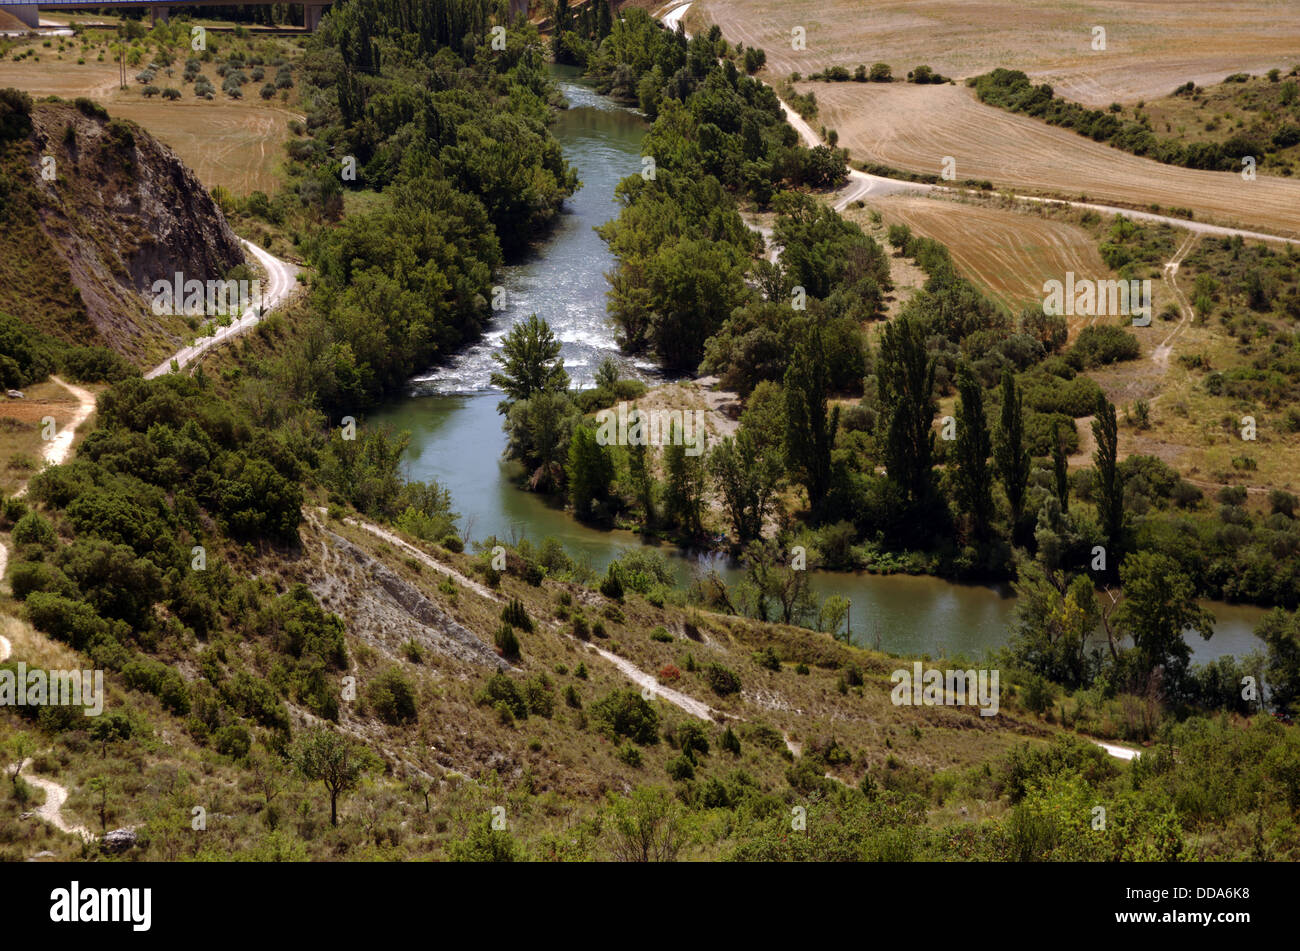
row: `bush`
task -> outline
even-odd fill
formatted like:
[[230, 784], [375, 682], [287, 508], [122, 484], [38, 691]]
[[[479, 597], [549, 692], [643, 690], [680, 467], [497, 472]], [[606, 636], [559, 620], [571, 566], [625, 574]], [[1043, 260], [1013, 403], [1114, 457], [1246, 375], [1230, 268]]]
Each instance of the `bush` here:
[[741, 755], [741, 744], [740, 739], [729, 724], [724, 731], [719, 744], [722, 750], [735, 756]]
[[649, 636], [651, 640], [666, 643], [670, 643], [675, 639], [661, 624], [652, 629]]
[[395, 725], [414, 721], [417, 717], [414, 687], [400, 670], [394, 667], [386, 670], [368, 685], [366, 692], [367, 706], [384, 722]]
[[593, 724], [611, 740], [623, 737], [641, 745], [651, 745], [658, 741], [659, 715], [654, 706], [642, 698], [639, 692], [631, 689], [617, 689], [591, 705], [590, 712]]
[[475, 698], [477, 704], [495, 707], [502, 704], [515, 718], [525, 719], [528, 715], [528, 704], [525, 696], [513, 679], [504, 673], [498, 672], [490, 677]]
[[739, 692], [741, 688], [741, 683], [739, 678], [733, 671], [717, 663], [710, 663], [704, 670], [705, 680], [714, 692], [721, 696], [725, 696]]
[[753, 661], [759, 666], [765, 669], [779, 672], [782, 668], [782, 664], [780, 659], [775, 650], [770, 645], [754, 653], [752, 656]]
[[213, 734], [212, 743], [213, 747], [218, 753], [237, 759], [241, 759], [248, 755], [251, 745], [251, 738], [247, 729], [239, 725], [229, 725], [219, 729]]
[[1112, 325], [1092, 325], [1082, 330], [1070, 352], [1086, 367], [1093, 367], [1119, 361], [1135, 359], [1140, 355], [1140, 347], [1137, 339], [1133, 334]]
[[620, 601], [624, 598], [624, 588], [621, 580], [618, 562], [612, 562], [609, 566], [605, 577], [602, 581], [600, 587], [601, 594], [613, 600]]
[[675, 781], [682, 781], [689, 780], [694, 778], [694, 768], [691, 760], [687, 756], [683, 755], [670, 760], [666, 765], [667, 772], [671, 779]]
[[505, 623], [528, 633], [533, 632], [534, 626], [521, 599], [512, 598], [502, 610], [501, 618]]
[[504, 658], [511, 661], [518, 660], [520, 656], [520, 644], [512, 626], [507, 623], [501, 625], [494, 638], [494, 642], [499, 654]]
[[12, 538], [15, 545], [37, 545], [49, 549], [54, 547], [57, 543], [57, 537], [53, 525], [36, 511], [29, 511], [19, 519], [12, 532]]

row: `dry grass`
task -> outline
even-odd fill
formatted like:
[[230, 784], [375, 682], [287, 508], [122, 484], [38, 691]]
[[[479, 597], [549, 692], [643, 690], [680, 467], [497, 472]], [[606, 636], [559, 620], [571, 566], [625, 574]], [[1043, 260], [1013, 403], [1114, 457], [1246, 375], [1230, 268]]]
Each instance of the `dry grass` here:
[[1237, 173], [1201, 171], [1158, 163], [1104, 145], [1065, 129], [979, 103], [968, 88], [954, 86], [920, 86], [911, 84], [801, 83], [800, 91], [815, 90], [820, 108], [815, 123], [838, 130], [840, 145], [848, 148], [853, 158], [932, 175], [940, 174], [946, 155], [955, 158], [957, 180], [987, 180], [1022, 193], [1055, 195], [1144, 208], [1155, 202], [1164, 208], [1192, 208], [1198, 220], [1258, 228], [1293, 237], [1300, 236], [1300, 181], [1262, 176], [1248, 183]]
[[[290, 137], [289, 122], [303, 117], [295, 111], [297, 88], [291, 91], [289, 104], [262, 101], [258, 95], [259, 83], [248, 83], [243, 100], [232, 100], [219, 91], [211, 102], [193, 97], [192, 86], [181, 83], [184, 58], [178, 59], [173, 77], [159, 76], [157, 86], [171, 85], [182, 91], [183, 98], [174, 102], [144, 98], [134, 76], [142, 67], [128, 67], [128, 89], [120, 91], [118, 66], [111, 61], [97, 62], [95, 58], [102, 48], [91, 46], [84, 64], [78, 64], [80, 42], [61, 53], [39, 47], [40, 62], [31, 57], [15, 63], [11, 57], [0, 61], [0, 88], [12, 86], [29, 92], [33, 97], [54, 96], [70, 99], [83, 96], [102, 102], [111, 114], [135, 121], [176, 152], [208, 188], [220, 185], [239, 196], [257, 189], [271, 194], [277, 188], [279, 168], [285, 160], [284, 145]], [[215, 63], [205, 64], [203, 72], [220, 89], [221, 80], [215, 73]], [[294, 48], [285, 42], [285, 56]]]
[[[729, 41], [765, 47], [771, 72], [784, 76], [796, 70], [806, 75], [831, 65], [853, 66], [881, 61], [889, 63], [899, 77], [918, 64], [927, 64], [943, 74], [963, 78], [1001, 66], [1024, 69], [1037, 81], [1049, 81], [1061, 95], [1095, 107], [1164, 95], [1188, 79], [1206, 85], [1236, 71], [1263, 72], [1269, 68], [1294, 66], [1300, 49], [1300, 21], [1290, 0], [1185, 0], [1137, 4], [1120, 0], [1093, 0], [1083, 3], [1037, 0], [887, 0], [868, 4], [855, 0], [697, 0], [688, 16], [688, 29], [710, 22], [718, 22]], [[1107, 51], [1092, 51], [1092, 27], [1099, 24], [1107, 29]], [[798, 25], [806, 29], [806, 51], [792, 50], [791, 29]]]
[[[69, 423], [77, 408], [77, 400], [67, 390], [55, 383], [46, 381], [24, 389], [25, 399], [15, 400], [0, 397], [0, 490], [10, 495], [42, 467], [42, 452], [44, 445], [41, 435], [43, 418], [53, 416], [57, 431]], [[78, 432], [78, 440], [92, 427], [89, 422]]]
[[1035, 213], [1036, 209], [1015, 210], [994, 204], [950, 200], [945, 198], [899, 195], [870, 200], [866, 209], [846, 209], [844, 215], [870, 231], [869, 210], [881, 213], [884, 225], [905, 223], [914, 233], [945, 243], [962, 274], [978, 283], [1015, 314], [1023, 306], [1042, 302], [1044, 280], [1063, 280], [1066, 271], [1094, 279], [1108, 279], [1114, 276], [1100, 259], [1095, 238], [1078, 226]]

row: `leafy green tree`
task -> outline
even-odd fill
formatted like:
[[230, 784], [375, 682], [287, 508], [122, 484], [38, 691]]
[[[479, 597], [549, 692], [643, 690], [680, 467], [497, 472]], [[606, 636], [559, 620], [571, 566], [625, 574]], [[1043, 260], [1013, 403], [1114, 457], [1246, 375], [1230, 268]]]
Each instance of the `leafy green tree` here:
[[1019, 565], [1014, 588], [1017, 596], [1010, 649], [1016, 664], [1058, 683], [1074, 688], [1087, 686], [1090, 679], [1086, 643], [1102, 620], [1090, 579], [1082, 573], [1069, 582], [1062, 574], [1045, 568], [1033, 560]]
[[668, 441], [663, 450], [665, 475], [664, 507], [667, 518], [681, 531], [693, 536], [702, 533], [702, 519], [706, 484], [704, 455], [690, 455], [682, 437], [679, 425], [675, 420], [671, 423]]
[[957, 436], [955, 445], [956, 493], [958, 504], [971, 517], [973, 536], [981, 542], [988, 537], [993, 510], [993, 503], [988, 459], [992, 451], [991, 442], [983, 402], [983, 388], [975, 378], [968, 365], [964, 363], [959, 366], [957, 380], [959, 399], [956, 412]]
[[1115, 633], [1132, 638], [1134, 672], [1148, 685], [1158, 668], [1163, 668], [1165, 695], [1177, 696], [1186, 675], [1191, 651], [1183, 632], [1191, 629], [1207, 640], [1213, 635], [1214, 617], [1197, 603], [1195, 587], [1176, 560], [1164, 554], [1141, 550], [1126, 557], [1120, 570], [1124, 596], [1107, 627]]
[[830, 490], [832, 473], [831, 455], [839, 422], [839, 406], [828, 411], [828, 386], [822, 329], [818, 323], [811, 322], [803, 339], [796, 343], [783, 385], [786, 401], [785, 457], [808, 493], [810, 507], [815, 517], [819, 517], [825, 499]]
[[599, 444], [594, 430], [586, 426], [580, 426], [575, 429], [570, 443], [567, 469], [570, 499], [576, 516], [581, 520], [589, 520], [599, 513], [608, 500], [614, 469], [608, 449]]
[[648, 464], [648, 447], [638, 443], [628, 447], [629, 478], [632, 491], [641, 514], [641, 526], [646, 529], [654, 528], [657, 516], [655, 496], [656, 482]]
[[888, 477], [910, 507], [925, 503], [933, 495], [932, 474], [934, 444], [932, 422], [937, 406], [933, 397], [935, 362], [926, 352], [924, 331], [919, 321], [905, 314], [885, 326], [878, 357], [877, 378], [884, 431], [884, 452]]
[[1107, 545], [1111, 565], [1118, 561], [1123, 529], [1123, 475], [1118, 464], [1118, 430], [1115, 406], [1103, 397], [1099, 398], [1095, 419], [1092, 424], [1096, 445], [1093, 458], [1096, 470], [1096, 493], [1098, 516]]
[[1068, 514], [1069, 508], [1069, 491], [1068, 468], [1062, 421], [1057, 419], [1053, 428], [1052, 454], [1055, 492], [1062, 514]]
[[1021, 517], [1030, 469], [1030, 453], [1025, 441], [1022, 397], [1012, 372], [1008, 369], [1003, 371], [1001, 386], [1002, 405], [998, 435], [994, 448], [994, 463], [1010, 506], [1013, 538]]
[[564, 479], [564, 463], [567, 459], [571, 435], [582, 416], [565, 392], [541, 392], [529, 399], [516, 402], [510, 406], [506, 422], [508, 456], [521, 462], [527, 471], [529, 487], [537, 492], [562, 487]]
[[1288, 615], [1280, 609], [1276, 609], [1261, 621], [1255, 633], [1268, 646], [1265, 673], [1271, 692], [1271, 701], [1276, 709], [1300, 714], [1300, 614], [1295, 613]]
[[564, 393], [569, 385], [569, 378], [560, 355], [561, 345], [546, 321], [533, 314], [528, 319], [514, 324], [502, 342], [501, 351], [493, 356], [503, 369], [490, 375], [492, 384], [505, 392], [507, 398], [498, 405], [498, 411], [505, 415], [514, 403], [531, 399], [538, 394]]
[[725, 437], [709, 456], [709, 466], [723, 501], [723, 505], [738, 541], [743, 544], [761, 535], [764, 520], [772, 508], [783, 473], [783, 462], [779, 448], [761, 442], [755, 432], [742, 426], [734, 437]]
[[311, 727], [301, 736], [293, 748], [293, 760], [300, 773], [309, 780], [322, 782], [330, 796], [331, 825], [338, 826], [338, 802], [341, 797], [358, 787], [367, 767], [361, 751], [351, 739], [328, 727]]

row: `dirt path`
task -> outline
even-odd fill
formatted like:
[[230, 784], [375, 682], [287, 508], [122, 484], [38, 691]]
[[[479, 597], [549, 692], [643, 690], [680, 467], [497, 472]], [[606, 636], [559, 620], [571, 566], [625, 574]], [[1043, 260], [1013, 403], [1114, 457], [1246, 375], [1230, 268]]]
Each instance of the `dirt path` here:
[[1152, 359], [1157, 365], [1162, 373], [1168, 368], [1169, 358], [1172, 353], [1172, 343], [1195, 318], [1194, 310], [1177, 282], [1177, 274], [1180, 265], [1200, 237], [1196, 232], [1191, 232], [1177, 251], [1172, 259], [1164, 265], [1163, 277], [1175, 299], [1180, 313], [1180, 321], [1176, 326], [1155, 349], [1152, 354]]
[[184, 347], [167, 360], [145, 374], [145, 379], [152, 379], [170, 372], [174, 363], [181, 369], [217, 345], [233, 338], [252, 328], [290, 296], [296, 286], [298, 267], [275, 257], [256, 245], [241, 238], [241, 242], [265, 269], [270, 287], [264, 292], [261, 301], [250, 305], [241, 316], [225, 327], [220, 327], [212, 336], [199, 339], [193, 345]]
[[1103, 749], [1111, 756], [1125, 760], [1132, 760], [1140, 756], [1142, 752], [1134, 749], [1104, 742], [1097, 740], [1093, 740], [1094, 743]]
[[84, 841], [92, 842], [98, 837], [86, 827], [67, 823], [60, 812], [68, 796], [68, 789], [55, 781], [39, 777], [24, 771], [28, 769], [31, 763], [30, 759], [24, 761], [20, 768], [20, 774], [24, 780], [45, 792], [45, 802], [34, 810], [36, 816], [65, 833], [79, 835]]
[[[1010, 194], [1012, 198], [1020, 201], [1059, 205], [1116, 215], [1121, 214], [1131, 219], [1166, 224], [1197, 233], [1300, 244], [1300, 240], [1262, 232], [1214, 225], [1148, 212], [1102, 204]], [[925, 192], [943, 192], [960, 195], [978, 195], [983, 194], [967, 189], [894, 179], [849, 168], [849, 183], [843, 194], [837, 198], [834, 206], [837, 211], [868, 195], [881, 196], [902, 191]], [[824, 144], [817, 132], [782, 100], [778, 98], [786, 119], [809, 148]], [[660, 12], [659, 17], [665, 26], [674, 30], [693, 4], [687, 2]]]

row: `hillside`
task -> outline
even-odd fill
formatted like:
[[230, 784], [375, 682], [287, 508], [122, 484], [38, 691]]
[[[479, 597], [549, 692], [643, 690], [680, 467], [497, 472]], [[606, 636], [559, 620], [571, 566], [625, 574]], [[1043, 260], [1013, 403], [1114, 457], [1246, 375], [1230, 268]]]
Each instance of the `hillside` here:
[[155, 316], [150, 307], [152, 282], [180, 273], [201, 280], [222, 278], [244, 259], [236, 238], [206, 190], [175, 154], [135, 124], [111, 118], [95, 104], [47, 101], [32, 105], [27, 117], [15, 98], [5, 125], [10, 131], [0, 143], [0, 164], [8, 187], [0, 198], [0, 309], [40, 331], [70, 343], [107, 345], [138, 364], [150, 364], [178, 347], [187, 328], [179, 316]]

